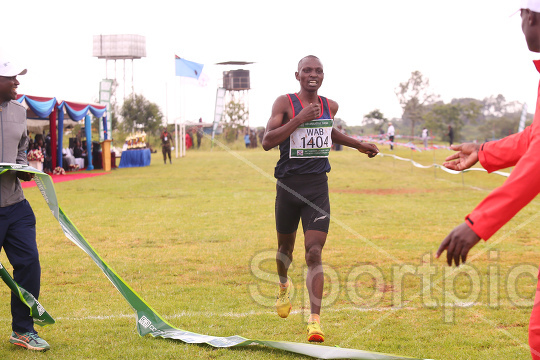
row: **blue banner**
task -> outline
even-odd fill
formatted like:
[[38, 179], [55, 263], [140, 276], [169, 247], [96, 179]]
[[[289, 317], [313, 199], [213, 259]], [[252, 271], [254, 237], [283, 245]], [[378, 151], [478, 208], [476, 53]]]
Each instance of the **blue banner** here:
[[201, 73], [204, 66], [204, 64], [197, 63], [180, 58], [176, 55], [175, 62], [176, 76], [190, 77], [192, 78], [199, 79]]

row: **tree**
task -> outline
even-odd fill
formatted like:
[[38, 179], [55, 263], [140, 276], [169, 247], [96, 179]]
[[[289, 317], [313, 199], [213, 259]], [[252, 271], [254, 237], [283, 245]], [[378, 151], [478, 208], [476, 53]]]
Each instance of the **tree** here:
[[458, 140], [460, 131], [463, 126], [462, 113], [462, 109], [460, 105], [456, 104], [445, 104], [441, 102], [439, 103], [433, 104], [425, 114], [425, 126], [433, 131], [434, 133], [440, 135], [442, 139], [448, 133], [448, 125], [451, 125], [454, 131], [454, 137]]
[[483, 113], [485, 117], [501, 117], [507, 114], [512, 113], [521, 112], [523, 107], [523, 103], [516, 101], [512, 101], [508, 102], [502, 94], [495, 96], [491, 96], [483, 100]]
[[122, 106], [120, 113], [123, 119], [121, 125], [125, 132], [130, 132], [141, 127], [147, 133], [157, 135], [160, 127], [162, 125], [163, 115], [158, 105], [147, 100], [143, 95], [134, 94], [126, 100]]
[[342, 128], [346, 128], [347, 126], [346, 122], [343, 119], [336, 117], [334, 119], [334, 126], [336, 127], [341, 126]]
[[382, 112], [378, 109], [376, 109], [365, 115], [363, 119], [364, 125], [375, 125], [376, 129], [380, 130], [388, 120], [384, 116]]
[[498, 117], [502, 116], [506, 112], [505, 110], [506, 98], [501, 94], [495, 96], [490, 96], [489, 98], [485, 98], [483, 102], [484, 102], [484, 107], [483, 112], [485, 116], [493, 116]]
[[454, 131], [454, 135], [456, 139], [460, 139], [460, 132], [465, 124], [475, 123], [481, 112], [482, 106], [476, 101], [462, 101], [454, 99], [448, 104], [444, 104], [443, 102], [439, 102], [426, 107], [426, 111], [424, 117], [426, 127], [432, 130], [435, 134], [440, 135], [442, 139], [448, 134], [448, 125], [451, 125]]
[[477, 124], [483, 120], [484, 115], [482, 114], [482, 110], [484, 107], [484, 103], [480, 100], [469, 98], [461, 98], [459, 99], [452, 99], [451, 104], [459, 105], [462, 120], [465, 125]]
[[490, 117], [480, 128], [480, 133], [483, 139], [488, 140], [494, 140], [502, 138], [517, 132], [520, 119], [521, 115], [518, 111], [514, 113], [506, 113], [499, 117]]
[[112, 130], [118, 129], [119, 128], [118, 109], [116, 102], [111, 102], [110, 105], [109, 111], [109, 115], [111, 118], [111, 124]]
[[429, 89], [429, 79], [425, 77], [418, 71], [414, 71], [406, 82], [400, 83], [398, 87], [395, 90], [396, 95], [403, 110], [403, 120], [407, 123], [411, 123], [411, 135], [414, 136], [414, 131], [415, 125], [423, 121], [423, 114], [426, 106], [430, 104], [436, 100], [438, 96], [432, 93]]
[[119, 108], [117, 102], [116, 92], [118, 84], [118, 83], [115, 78], [112, 83], [111, 94], [109, 108], [109, 115], [111, 119], [111, 124], [112, 130], [118, 129], [119, 125]]
[[234, 142], [237, 138], [238, 132], [244, 128], [249, 116], [249, 112], [246, 108], [244, 103], [238, 100], [233, 97], [227, 104], [224, 111], [225, 117], [225, 126], [224, 131], [227, 142]]

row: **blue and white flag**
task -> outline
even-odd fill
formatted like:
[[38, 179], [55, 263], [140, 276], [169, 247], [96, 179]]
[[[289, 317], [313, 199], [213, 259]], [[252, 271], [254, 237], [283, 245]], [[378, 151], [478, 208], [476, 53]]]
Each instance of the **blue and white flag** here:
[[192, 78], [199, 79], [200, 75], [201, 75], [204, 64], [194, 62], [183, 59], [175, 55], [175, 64], [176, 76], [190, 77]]

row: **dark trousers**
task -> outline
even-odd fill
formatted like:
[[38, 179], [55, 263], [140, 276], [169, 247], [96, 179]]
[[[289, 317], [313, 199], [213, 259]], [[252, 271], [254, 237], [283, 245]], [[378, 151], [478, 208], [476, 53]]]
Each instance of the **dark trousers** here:
[[169, 160], [172, 164], [171, 155], [171, 147], [169, 146], [162, 146], [162, 150], [164, 162], [166, 165], [167, 154], [169, 159]]
[[390, 150], [393, 150], [394, 140], [394, 136], [389, 136], [389, 141], [391, 142], [390, 145]]
[[[36, 222], [33, 210], [26, 199], [16, 204], [9, 206], [0, 208], [0, 249], [3, 248], [9, 261], [13, 267], [13, 278], [17, 284], [28, 291], [37, 299], [39, 298], [41, 269], [39, 261], [39, 256], [36, 241], [36, 230], [35, 226]], [[12, 330], [18, 332], [34, 332], [33, 320], [30, 314], [30, 310], [17, 296], [11, 293]]]

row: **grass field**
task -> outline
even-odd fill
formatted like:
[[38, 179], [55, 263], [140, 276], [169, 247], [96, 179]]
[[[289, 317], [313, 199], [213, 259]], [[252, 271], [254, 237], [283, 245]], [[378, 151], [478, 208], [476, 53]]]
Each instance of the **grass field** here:
[[[370, 159], [352, 150], [331, 153], [332, 170], [329, 175], [332, 222], [323, 257], [326, 272], [325, 293], [321, 318], [328, 345], [433, 359], [529, 359], [527, 328], [540, 254], [538, 220], [540, 201], [534, 200], [488, 242], [482, 242], [469, 253], [469, 266], [456, 272], [432, 257], [445, 235], [493, 189], [504, 182], [504, 177], [480, 172], [452, 175], [439, 170], [413, 168], [410, 163], [383, 156]], [[290, 274], [295, 286], [292, 314], [285, 320], [278, 317], [272, 307], [276, 290], [274, 205], [275, 193], [274, 167], [279, 155], [278, 151], [263, 152], [260, 148], [230, 152], [218, 147], [213, 151], [189, 151], [186, 157], [164, 166], [160, 153], [153, 155], [151, 167], [116, 169], [107, 175], [55, 185], [60, 205], [101, 257], [166, 320], [178, 328], [198, 333], [219, 336], [239, 335], [252, 339], [305, 342], [305, 320], [310, 313], [304, 283], [303, 235], [299, 235]], [[9, 288], [0, 284], [0, 355], [0, 359], [287, 359], [308, 358], [259, 346], [220, 350], [204, 345], [187, 345], [182, 342], [138, 337], [132, 309], [87, 255], [65, 238], [36, 187], [24, 190], [35, 211], [42, 269], [41, 302], [58, 323], [38, 330], [51, 345], [52, 351], [35, 354], [9, 344], [10, 325]], [[397, 148], [395, 154], [424, 164], [439, 163], [450, 153], [444, 150], [419, 153]], [[3, 251], [0, 260], [11, 271]], [[388, 147], [380, 146], [383, 153], [390, 153]]]

